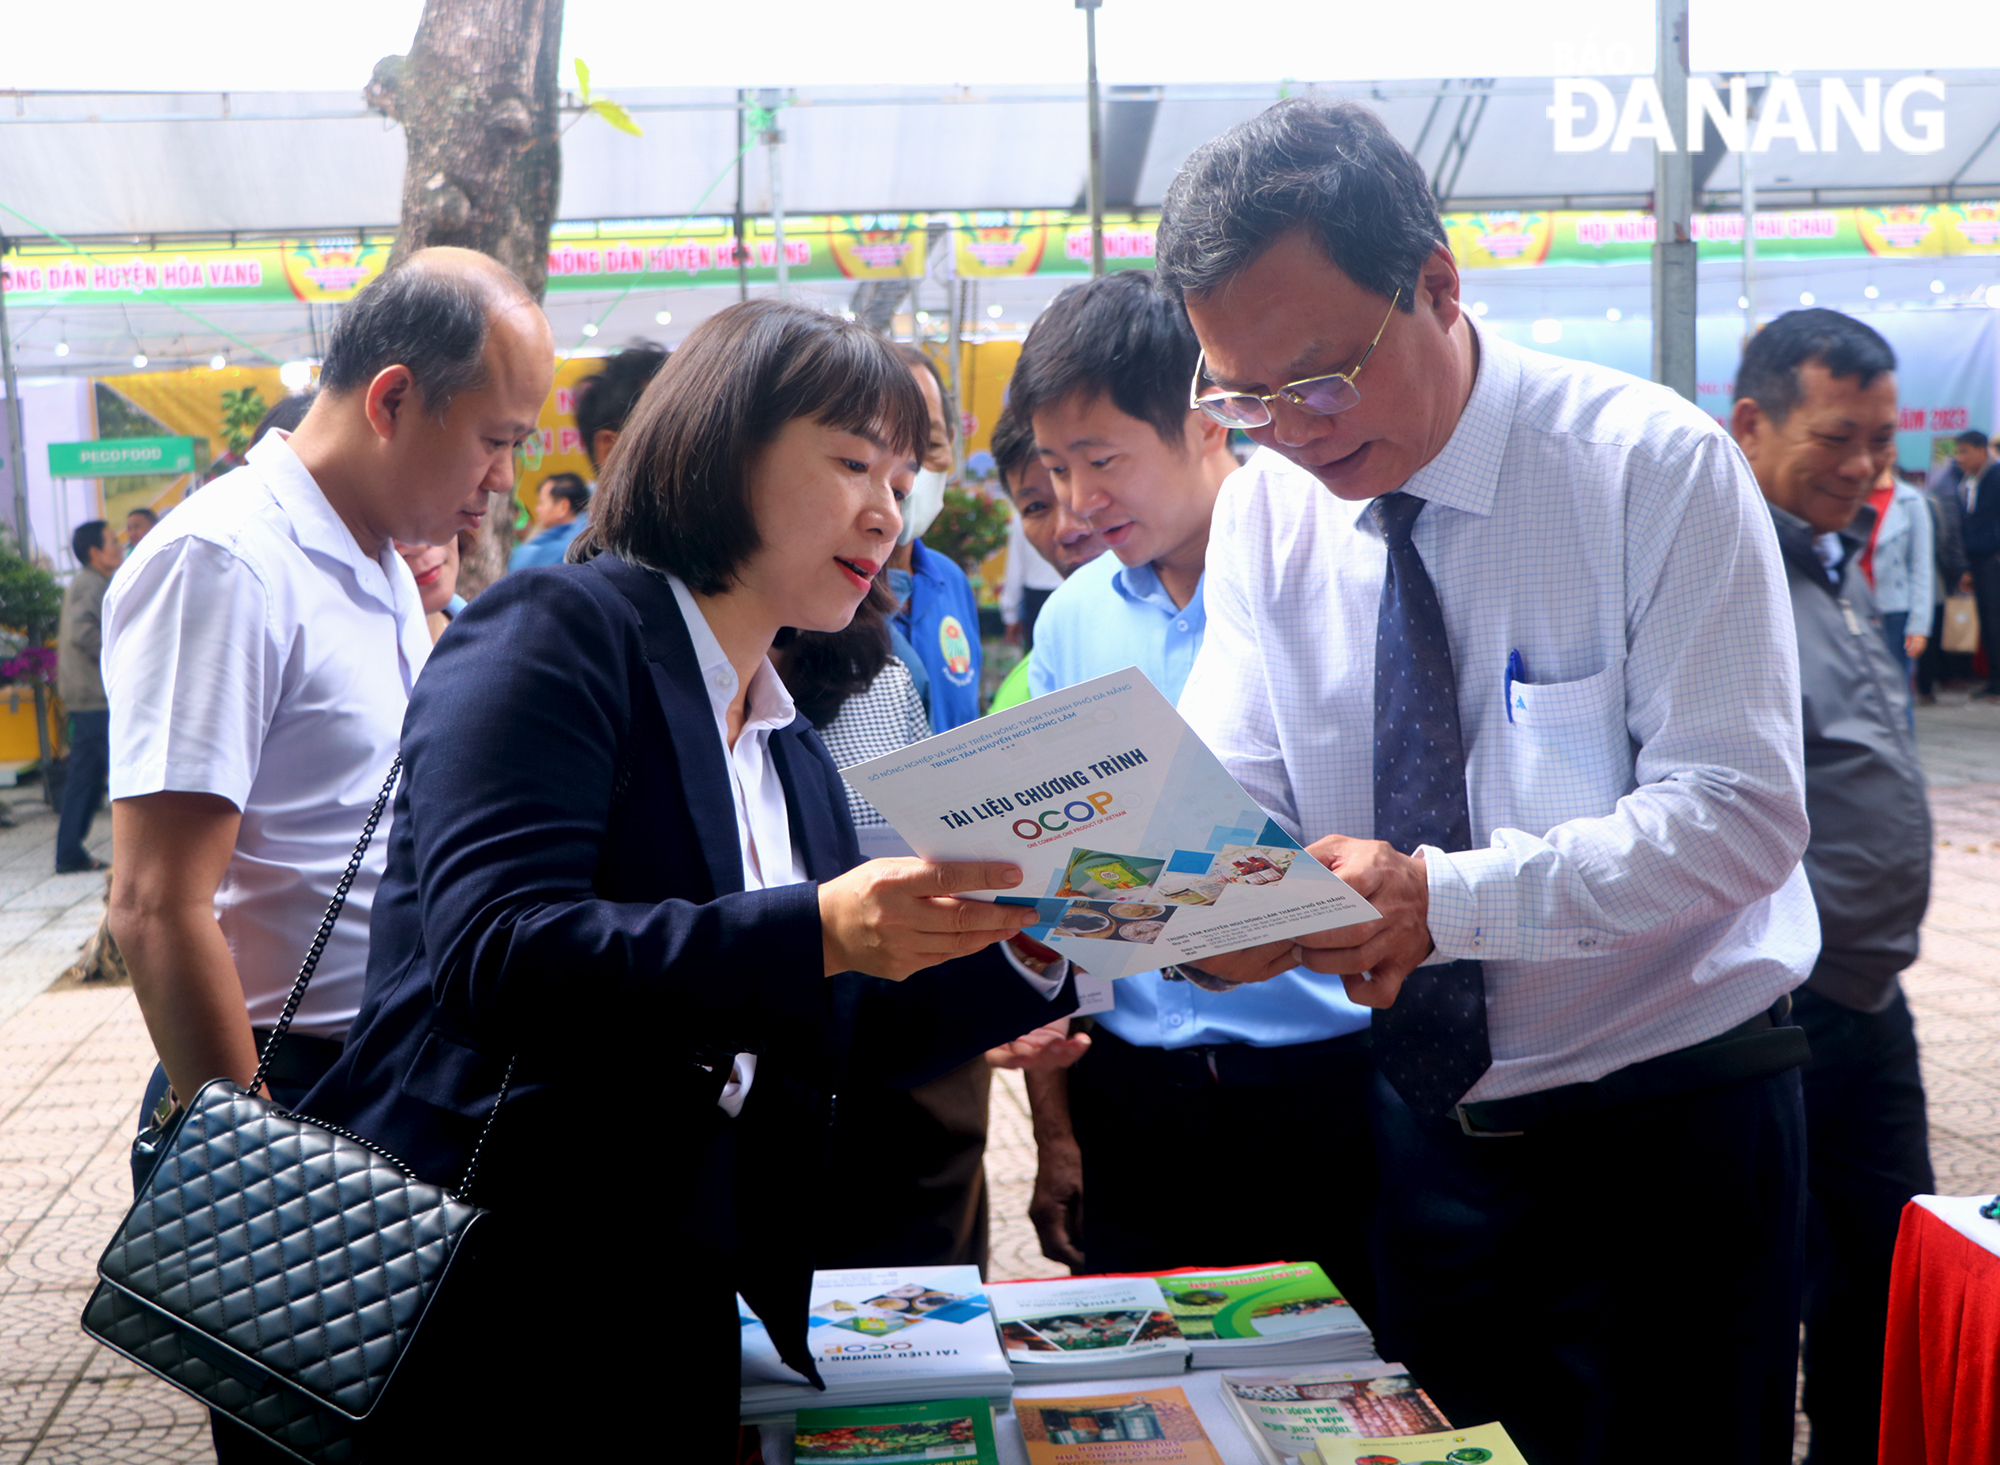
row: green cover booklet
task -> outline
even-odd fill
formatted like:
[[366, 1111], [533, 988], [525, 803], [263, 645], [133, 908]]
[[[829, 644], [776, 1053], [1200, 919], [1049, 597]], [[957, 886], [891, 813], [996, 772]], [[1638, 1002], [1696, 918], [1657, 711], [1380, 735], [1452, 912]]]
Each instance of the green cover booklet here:
[[1194, 1367], [1363, 1361], [1374, 1357], [1373, 1335], [1317, 1263], [1301, 1262], [1223, 1269], [1189, 1269], [1155, 1275], [1166, 1301], [1190, 1347]]
[[998, 1465], [991, 1402], [984, 1398], [963, 1398], [912, 1403], [845, 1408], [799, 1410], [794, 1433], [794, 1465], [831, 1465], [851, 1461], [885, 1465], [901, 1462], [955, 1461], [975, 1465]]

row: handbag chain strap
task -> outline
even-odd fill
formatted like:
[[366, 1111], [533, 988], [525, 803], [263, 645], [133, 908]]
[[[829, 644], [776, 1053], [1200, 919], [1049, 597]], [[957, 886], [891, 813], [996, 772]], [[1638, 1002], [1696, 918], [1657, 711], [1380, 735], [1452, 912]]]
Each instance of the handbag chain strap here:
[[289, 1029], [358, 873], [374, 833], [401, 774], [402, 760], [398, 754], [365, 822], [356, 846], [317, 929], [280, 1016], [266, 1045], [248, 1091], [254, 1093], [261, 1087], [278, 1048]]
[[[270, 1065], [293, 1020], [338, 919], [403, 769], [399, 752], [366, 819], [355, 848], [316, 931], [284, 1007], [260, 1058], [259, 1066], [246, 1090], [254, 1095], [263, 1084]], [[486, 1139], [508, 1092], [518, 1057], [509, 1059], [493, 1108], [481, 1129], [455, 1194], [465, 1200], [471, 1187]], [[333, 1126], [325, 1126], [392, 1160], [378, 1147]]]

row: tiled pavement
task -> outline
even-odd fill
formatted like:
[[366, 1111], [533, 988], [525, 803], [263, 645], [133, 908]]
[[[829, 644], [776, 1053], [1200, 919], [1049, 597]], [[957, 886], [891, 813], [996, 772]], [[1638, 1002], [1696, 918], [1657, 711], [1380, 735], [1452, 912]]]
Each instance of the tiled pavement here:
[[[210, 1459], [204, 1416], [182, 1396], [84, 1340], [76, 1326], [98, 1252], [130, 1200], [124, 1154], [138, 1094], [153, 1059], [129, 989], [49, 985], [72, 958], [101, 913], [101, 881], [88, 877], [50, 877], [54, 819], [22, 791], [12, 795], [20, 828], [0, 831], [0, 1463], [198, 1461]], [[1922, 1040], [1940, 1190], [1963, 1194], [2000, 1192], [2000, 708], [1949, 701], [1920, 711], [1920, 736], [1932, 782], [1939, 848], [1923, 960], [1905, 977]], [[994, 1094], [988, 1166], [993, 1196], [993, 1277], [1051, 1275], [1063, 1269], [1043, 1257], [1025, 1215], [1035, 1155], [1019, 1076], [1003, 1074]]]

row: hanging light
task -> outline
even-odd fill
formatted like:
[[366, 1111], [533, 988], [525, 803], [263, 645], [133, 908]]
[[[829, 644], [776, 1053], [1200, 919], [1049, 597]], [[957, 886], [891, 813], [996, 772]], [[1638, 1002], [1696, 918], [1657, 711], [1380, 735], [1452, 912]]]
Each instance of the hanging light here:
[[1622, 320], [1622, 313], [1620, 309], [1616, 307], [1609, 307], [1606, 312], [1606, 319], [1611, 322], [1616, 322]]
[[310, 384], [312, 376], [311, 365], [305, 360], [294, 360], [283, 363], [279, 369], [280, 380], [288, 392], [299, 392]]
[[148, 357], [142, 352], [138, 352], [132, 358], [132, 366], [136, 369], [144, 369], [148, 363]]
[[1472, 304], [1471, 309], [1476, 316], [1483, 318], [1488, 312], [1488, 307], [1486, 302], [1482, 301], [1477, 301]]
[[69, 353], [70, 348], [66, 340], [59, 341], [54, 349], [55, 353], [58, 357], [66, 357]]
[[210, 358], [209, 367], [212, 371], [221, 371], [228, 365], [226, 356], [218, 352]]
[[1985, 300], [1988, 306], [1995, 308], [2000, 308], [2000, 284], [1988, 286], [1985, 292]]
[[1750, 305], [1750, 301], [1746, 295], [1739, 295], [1737, 304], [1738, 309], [1747, 310]]
[[1802, 307], [1809, 307], [1815, 305], [1815, 297], [1811, 291], [1806, 291], [1800, 293], [1799, 302]]
[[1930, 284], [1930, 289], [1933, 294], [1942, 294], [1945, 290], [1945, 283], [1940, 279], [1934, 279]]
[[662, 310], [657, 312], [654, 318], [656, 323], [662, 326], [669, 325], [672, 320], [672, 313], [667, 310]]
[[1560, 320], [1553, 318], [1542, 318], [1532, 322], [1531, 333], [1533, 340], [1539, 344], [1551, 344], [1561, 340], [1563, 333], [1563, 328]]
[[598, 333], [598, 326], [594, 323], [586, 323], [582, 328], [582, 333], [586, 338], [595, 337]]
[[1873, 284], [1868, 284], [1863, 291], [1865, 298], [1872, 300], [1877, 299], [1880, 293], [1878, 287]]
[[990, 318], [998, 321], [1004, 313], [1004, 307], [1000, 304], [996, 303], [989, 306], [987, 312]]

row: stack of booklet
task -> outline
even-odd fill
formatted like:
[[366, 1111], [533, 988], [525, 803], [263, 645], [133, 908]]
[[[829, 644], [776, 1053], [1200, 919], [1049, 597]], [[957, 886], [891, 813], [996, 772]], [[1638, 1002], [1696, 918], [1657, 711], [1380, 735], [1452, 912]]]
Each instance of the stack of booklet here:
[[990, 1284], [988, 1291], [1008, 1361], [1018, 1384], [1150, 1376], [1183, 1372], [1191, 1354], [1157, 1281], [1149, 1277], [1085, 1277]]
[[1417, 1435], [1449, 1428], [1449, 1421], [1399, 1365], [1378, 1363], [1346, 1369], [1319, 1367], [1289, 1373], [1221, 1374], [1222, 1397], [1267, 1465], [1282, 1465], [1287, 1458], [1302, 1456], [1323, 1439]]
[[1014, 1380], [998, 1341], [978, 1269], [973, 1265], [815, 1272], [810, 1294], [808, 1348], [827, 1387], [823, 1394], [781, 1361], [765, 1327], [739, 1298], [742, 1362], [741, 1417], [750, 1422], [776, 1422], [802, 1408], [841, 1407], [980, 1396], [1005, 1402]]
[[1247, 1367], [1364, 1361], [1376, 1356], [1371, 1332], [1318, 1265], [1307, 1261], [1225, 1269], [1184, 1269], [1155, 1275], [1168, 1307], [1188, 1343], [1193, 1367]]

